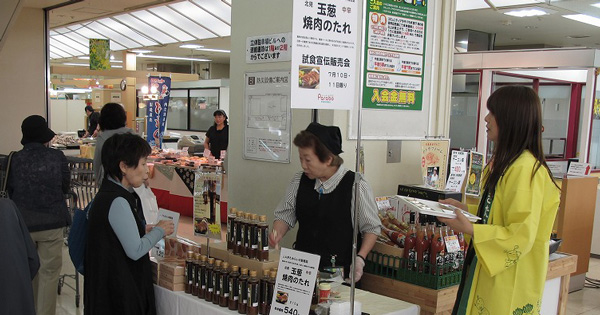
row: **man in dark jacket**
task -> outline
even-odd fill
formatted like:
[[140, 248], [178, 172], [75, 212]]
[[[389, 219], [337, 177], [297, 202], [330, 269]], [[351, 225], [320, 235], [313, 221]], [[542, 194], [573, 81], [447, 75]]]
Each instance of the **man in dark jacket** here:
[[99, 124], [100, 113], [95, 111], [93, 107], [88, 105], [85, 108], [86, 115], [88, 116], [87, 129], [85, 135], [82, 137], [96, 137], [98, 132], [97, 133], [98, 122]]
[[19, 209], [33, 241], [36, 245], [41, 264], [39, 271], [33, 282], [34, 295], [37, 314], [55, 314], [58, 282], [62, 264], [63, 228], [70, 224], [71, 218], [66, 205], [64, 194], [69, 191], [70, 181], [70, 174], [67, 160], [62, 152], [48, 147], [48, 143], [56, 134], [48, 128], [46, 120], [42, 117], [37, 115], [31, 115], [24, 120], [21, 127], [23, 135], [21, 142], [24, 147], [13, 155], [9, 172], [7, 189], [10, 196]]

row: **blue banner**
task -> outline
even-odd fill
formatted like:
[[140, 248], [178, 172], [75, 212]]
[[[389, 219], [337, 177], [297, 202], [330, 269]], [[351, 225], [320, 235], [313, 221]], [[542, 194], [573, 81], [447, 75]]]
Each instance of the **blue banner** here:
[[148, 86], [150, 91], [156, 91], [153, 93], [149, 94], [146, 106], [147, 112], [147, 140], [151, 147], [155, 147], [162, 148], [162, 144], [167, 118], [171, 82], [171, 78], [167, 77], [163, 77], [149, 76]]

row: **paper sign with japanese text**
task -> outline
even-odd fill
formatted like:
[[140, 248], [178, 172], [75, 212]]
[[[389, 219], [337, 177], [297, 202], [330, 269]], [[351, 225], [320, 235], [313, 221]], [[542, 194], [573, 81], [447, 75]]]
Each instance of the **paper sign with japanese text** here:
[[[193, 182], [193, 210], [194, 236], [204, 236], [210, 238], [222, 240], [221, 230], [220, 206], [222, 183], [222, 169], [218, 166], [203, 166], [194, 173], [188, 172], [184, 173], [185, 181]], [[178, 167], [174, 170], [178, 171]]]
[[483, 154], [478, 152], [471, 151], [470, 154], [469, 172], [467, 184], [465, 190], [465, 195], [475, 196], [475, 197], [479, 196], [481, 180], [485, 163], [485, 159]]
[[446, 190], [449, 190], [457, 192], [461, 192], [462, 186], [466, 177], [468, 156], [469, 156], [468, 152], [462, 151], [452, 151], [451, 158], [450, 174], [446, 184]]
[[568, 168], [567, 175], [585, 176], [590, 174], [591, 168], [589, 163], [571, 162]]
[[291, 33], [278, 33], [280, 34], [261, 35], [257, 36], [247, 37], [246, 44], [246, 63], [265, 63], [270, 62], [291, 61]]
[[320, 260], [320, 256], [290, 249], [282, 248], [281, 251], [273, 297], [271, 303], [271, 307], [270, 314], [284, 314], [299, 315], [309, 314], [310, 307], [319, 265]]
[[358, 5], [361, 1], [351, 0], [325, 0], [321, 1], [293, 1], [292, 39], [292, 55], [291, 66], [292, 78], [296, 77], [291, 86], [292, 97], [291, 108], [322, 109], [352, 109], [354, 103], [355, 87], [358, 60], [357, 35], [359, 31]]
[[364, 83], [363, 87], [362, 104], [363, 108], [395, 109], [406, 110], [423, 110], [423, 79], [425, 59], [426, 30], [428, 9], [424, 1], [373, 0], [368, 2], [367, 9], [365, 13], [367, 22], [365, 26], [365, 47], [363, 71]]
[[421, 157], [422, 159], [421, 164], [423, 177], [423, 181], [426, 187], [443, 190], [445, 185], [447, 170], [448, 153], [449, 145], [449, 140], [421, 140], [421, 148], [422, 152]]

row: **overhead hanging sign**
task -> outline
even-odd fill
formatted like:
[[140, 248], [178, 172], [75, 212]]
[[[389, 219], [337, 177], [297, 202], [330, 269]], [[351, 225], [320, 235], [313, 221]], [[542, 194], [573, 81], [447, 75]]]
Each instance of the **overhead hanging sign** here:
[[340, 109], [351, 110], [354, 102], [355, 81], [357, 58], [358, 6], [359, 1], [353, 0], [326, 0], [322, 1], [293, 1], [292, 71], [292, 77], [298, 76], [297, 82], [291, 85], [292, 98], [291, 107], [296, 108], [321, 109]]
[[427, 12], [426, 1], [412, 1], [379, 0], [370, 2], [366, 11], [365, 48], [365, 56], [363, 73], [364, 81], [362, 100], [363, 108], [418, 110], [422, 110], [423, 90], [423, 80], [425, 52]]
[[110, 61], [110, 41], [107, 39], [95, 39], [89, 38], [89, 52], [90, 60], [89, 62], [90, 70], [107, 70], [111, 68]]
[[147, 140], [151, 147], [155, 147], [162, 148], [162, 144], [167, 118], [171, 81], [171, 77], [164, 77], [150, 76], [148, 79], [148, 84], [149, 90], [153, 91], [151, 95], [152, 97], [147, 100], [146, 111], [147, 109]]
[[291, 33], [280, 33], [278, 34], [262, 35], [258, 36], [248, 37], [246, 41], [246, 63], [262, 63], [286, 61], [291, 61]]

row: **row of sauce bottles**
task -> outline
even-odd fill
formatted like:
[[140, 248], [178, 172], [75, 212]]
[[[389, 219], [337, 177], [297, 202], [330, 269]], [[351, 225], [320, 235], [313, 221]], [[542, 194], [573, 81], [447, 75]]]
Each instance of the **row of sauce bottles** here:
[[[455, 233], [452, 229], [438, 221], [432, 216], [420, 214], [419, 219], [420, 224], [415, 224], [415, 213], [411, 211], [409, 228], [404, 243], [404, 268], [421, 273], [430, 273], [434, 275], [441, 275], [462, 270], [466, 253], [466, 246], [463, 232]], [[450, 236], [456, 236], [460, 250], [452, 252], [447, 250], [446, 242]]]
[[240, 269], [236, 265], [231, 266], [227, 262], [189, 251], [186, 256], [185, 275], [185, 292], [231, 310], [236, 310], [241, 314], [255, 315], [260, 314], [269, 314], [274, 291], [277, 270], [263, 270], [263, 277], [259, 279], [256, 270]]
[[266, 262], [269, 258], [269, 252], [268, 235], [269, 227], [266, 215], [260, 215], [239, 211], [235, 208], [231, 208], [230, 212], [227, 219], [227, 249], [234, 254]]

